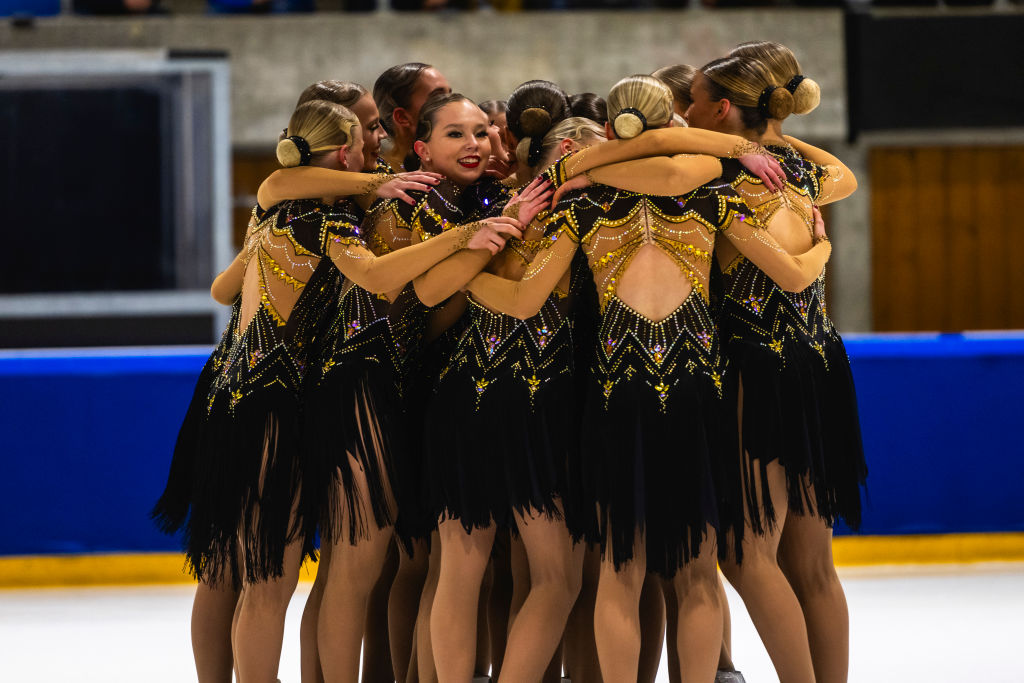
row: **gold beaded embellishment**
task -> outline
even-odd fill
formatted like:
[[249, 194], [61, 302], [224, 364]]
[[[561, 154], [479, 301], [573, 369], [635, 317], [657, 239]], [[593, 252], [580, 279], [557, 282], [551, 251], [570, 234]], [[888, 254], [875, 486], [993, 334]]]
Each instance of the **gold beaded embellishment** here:
[[397, 178], [397, 174], [379, 174], [375, 173], [369, 181], [366, 190], [363, 194], [375, 194], [381, 186]]

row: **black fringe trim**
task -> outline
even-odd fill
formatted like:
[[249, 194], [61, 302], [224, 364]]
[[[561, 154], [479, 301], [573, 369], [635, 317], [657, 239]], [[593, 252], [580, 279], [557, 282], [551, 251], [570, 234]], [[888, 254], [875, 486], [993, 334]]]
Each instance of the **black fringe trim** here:
[[723, 476], [717, 472], [728, 437], [729, 418], [714, 388], [682, 371], [669, 399], [661, 407], [654, 391], [639, 379], [622, 382], [607, 399], [596, 379], [589, 382], [582, 434], [581, 480], [583, 484], [583, 504], [599, 511], [590, 521], [587, 540], [600, 543], [603, 553], [611, 542], [612, 557], [617, 568], [632, 559], [634, 539], [640, 532], [646, 537], [647, 569], [670, 578], [680, 567], [696, 556], [710, 526], [720, 530], [719, 499], [715, 480]]
[[778, 459], [786, 470], [789, 508], [798, 514], [813, 512], [831, 525], [840, 518], [853, 530], [859, 528], [861, 521], [861, 489], [865, 486], [867, 471], [863, 450], [854, 385], [847, 355], [841, 341], [837, 338], [821, 345], [821, 352], [806, 344], [788, 343], [778, 354], [762, 346], [734, 340], [729, 344], [728, 355], [733, 368], [740, 376], [743, 389], [742, 447], [749, 456], [744, 458], [745, 502], [754, 531], [761, 533], [775, 523], [776, 515], [765, 487], [754, 487], [756, 473], [765, 483], [767, 464]]
[[487, 389], [479, 393], [471, 377], [449, 373], [440, 383], [428, 410], [425, 426], [425, 475], [428, 479], [429, 507], [434, 519], [458, 519], [467, 531], [494, 523], [505, 528], [515, 529], [515, 513], [541, 514], [561, 520], [560, 504], [566, 491], [566, 465], [570, 450], [577, 448], [578, 422], [574, 408], [575, 386], [572, 375], [567, 372], [548, 379], [531, 398], [527, 383], [509, 373], [491, 379]]
[[[393, 490], [396, 454], [403, 441], [403, 413], [401, 399], [393, 372], [379, 363], [340, 363], [324, 375], [320, 369], [310, 380], [305, 399], [305, 431], [313, 472], [317, 473], [317, 485], [312, 495], [319, 517], [320, 537], [329, 543], [342, 538], [353, 544], [367, 537], [371, 529], [382, 529], [395, 524], [396, 506]], [[356, 476], [365, 480], [368, 500], [362, 500], [357, 491]], [[360, 472], [353, 471], [353, 460]]]
[[203, 425], [194, 462], [191, 513], [183, 532], [189, 570], [200, 580], [214, 585], [230, 580], [233, 585], [261, 582], [282, 576], [285, 548], [295, 541], [302, 541], [304, 554], [314, 556], [313, 540], [316, 524], [316, 510], [303, 480], [310, 464], [301, 443], [302, 434], [298, 403], [291, 391], [272, 386], [243, 400], [231, 408], [228, 395], [218, 395]]

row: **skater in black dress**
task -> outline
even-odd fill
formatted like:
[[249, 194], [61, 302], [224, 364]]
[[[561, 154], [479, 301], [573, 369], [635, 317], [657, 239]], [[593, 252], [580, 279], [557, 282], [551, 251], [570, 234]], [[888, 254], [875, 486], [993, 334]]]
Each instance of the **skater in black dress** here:
[[[721, 175], [721, 162], [711, 157], [654, 160], [647, 173], [637, 173], [641, 166], [624, 164], [629, 191], [599, 185], [565, 197], [554, 210], [566, 209], [561, 230], [542, 263], [535, 261], [518, 284], [481, 274], [469, 288], [484, 304], [507, 310], [529, 310], [539, 305], [571, 264], [578, 245], [587, 258], [599, 298], [601, 316], [584, 401], [582, 487], [599, 512], [590, 531], [601, 541], [604, 557], [595, 615], [599, 656], [605, 681], [636, 679], [640, 640], [637, 604], [647, 567], [675, 580], [680, 598], [679, 647], [684, 679], [711, 680], [715, 674], [722, 632], [716, 570], [716, 538], [721, 500], [729, 501], [728, 457], [735, 442], [735, 419], [726, 408], [731, 386], [724, 367], [709, 298], [711, 256], [717, 232], [744, 242], [746, 253], [794, 287], [811, 282], [829, 253], [825, 243], [800, 258], [787, 256], [757, 226], [750, 211], [727, 184], [699, 186]], [[632, 137], [648, 127], [664, 126], [671, 117], [671, 95], [665, 86], [651, 77], [632, 77], [618, 84], [608, 98], [613, 135]], [[591, 160], [567, 158], [563, 167], [579, 169]], [[737, 143], [719, 138], [723, 156]], [[709, 144], [716, 139], [697, 135], [689, 139]], [[605, 154], [595, 145], [593, 158]], [[592, 173], [600, 181], [603, 170]]]
[[[722, 564], [727, 576], [741, 594], [778, 671], [785, 680], [845, 680], [848, 667], [848, 614], [844, 595], [832, 562], [831, 528], [839, 518], [855, 529], [860, 522], [861, 492], [867, 473], [861, 442], [855, 391], [844, 345], [827, 312], [823, 271], [807, 289], [794, 293], [785, 291], [766, 273], [734, 251], [723, 249], [718, 255], [725, 286], [722, 328], [727, 340], [726, 353], [740, 375], [742, 386], [741, 416], [748, 527], [741, 561]], [[857, 188], [853, 174], [835, 156], [782, 134], [781, 123], [791, 113], [811, 112], [820, 97], [817, 83], [804, 77], [791, 51], [775, 42], [740, 45], [729, 57], [705, 65], [694, 79], [690, 124], [738, 134], [765, 145], [784, 167], [786, 178], [782, 194], [773, 193], [730, 163], [724, 175], [777, 240], [790, 252], [800, 251], [813, 240], [814, 206], [843, 198]]]
[[[330, 394], [340, 383], [332, 380], [327, 330], [340, 296], [352, 288], [347, 279], [372, 292], [392, 291], [432, 264], [465, 247], [492, 247], [505, 238], [482, 224], [453, 231], [446, 238], [385, 260], [376, 258], [359, 237], [359, 211], [353, 202], [302, 201], [255, 209], [246, 244], [240, 313], [229, 355], [210, 380], [202, 416], [186, 416], [186, 424], [198, 424], [199, 436], [185, 444], [196, 453], [183, 455], [193, 463], [183, 502], [162, 498], [155, 512], [168, 529], [184, 531], [188, 564], [201, 581], [216, 583], [224, 580], [243, 587], [232, 642], [239, 677], [276, 677], [285, 608], [293, 591], [302, 557], [312, 552], [313, 531], [319, 526], [326, 542], [353, 544], [346, 556], [365, 555], [369, 565], [376, 559], [374, 538], [393, 518], [387, 457], [383, 449], [369, 391], [363, 384]], [[329, 168], [360, 169], [363, 164], [358, 118], [340, 105], [317, 101], [300, 105], [289, 124], [289, 137], [279, 143], [278, 156], [284, 166], [316, 163]], [[341, 402], [351, 397], [360, 410], [345, 431], [334, 429], [333, 449], [324, 425], [306, 415], [304, 400], [311, 374], [316, 378], [315, 390]], [[322, 614], [320, 639], [328, 638], [340, 658], [350, 654], [325, 631]], [[358, 667], [359, 626], [355, 639], [353, 681]], [[325, 592], [325, 606], [332, 604], [330, 581]], [[184, 502], [188, 519], [179, 514]], [[351, 464], [358, 459], [359, 476]]]

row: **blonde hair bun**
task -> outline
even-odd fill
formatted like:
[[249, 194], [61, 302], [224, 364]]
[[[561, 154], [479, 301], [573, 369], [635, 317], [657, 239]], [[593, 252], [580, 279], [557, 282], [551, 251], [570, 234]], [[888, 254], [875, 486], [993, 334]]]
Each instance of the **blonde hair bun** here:
[[618, 137], [624, 139], [629, 139], [638, 136], [644, 129], [644, 123], [635, 113], [627, 112], [616, 116], [613, 123], [613, 129]]
[[526, 138], [537, 136], [543, 136], [550, 128], [552, 124], [552, 118], [550, 113], [545, 109], [538, 107], [529, 107], [523, 111], [520, 116], [519, 123], [520, 127]]
[[643, 130], [662, 127], [670, 121], [673, 113], [673, 104], [672, 93], [665, 84], [656, 78], [642, 74], [623, 78], [612, 87], [607, 98], [609, 120], [617, 137], [625, 139], [637, 137]]
[[800, 115], [806, 114], [814, 110], [820, 103], [821, 94], [819, 84], [811, 78], [804, 78], [797, 86], [792, 95], [794, 103], [793, 113]]
[[767, 110], [768, 118], [781, 120], [786, 118], [794, 112], [794, 97], [785, 87], [775, 87], [772, 91], [768, 103]]
[[278, 160], [282, 167], [295, 167], [300, 165], [301, 161], [301, 154], [295, 142], [288, 136], [278, 142], [276, 150], [276, 155]]

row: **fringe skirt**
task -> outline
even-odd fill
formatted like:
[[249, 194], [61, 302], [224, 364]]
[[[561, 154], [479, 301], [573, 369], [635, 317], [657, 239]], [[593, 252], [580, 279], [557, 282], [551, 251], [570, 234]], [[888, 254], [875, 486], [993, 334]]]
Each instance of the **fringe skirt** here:
[[314, 370], [308, 378], [304, 401], [304, 438], [318, 478], [310, 486], [321, 539], [324, 543], [346, 541], [353, 545], [374, 531], [392, 526], [396, 523], [397, 507], [394, 484], [396, 462], [402, 459], [400, 453], [405, 447], [404, 411], [394, 372], [382, 362], [363, 359]]
[[283, 575], [285, 548], [293, 542], [303, 542], [303, 554], [313, 555], [313, 536], [316, 524], [316, 510], [303, 481], [313, 464], [302, 444], [302, 428], [298, 396], [285, 382], [278, 382], [240, 400], [232, 390], [205, 392], [198, 386], [177, 441], [168, 486], [151, 514], [165, 532], [183, 534], [188, 569], [201, 581], [216, 585], [228, 582], [235, 586], [263, 581]]
[[564, 320], [553, 330], [505, 315], [495, 314], [471, 302], [472, 320], [439, 378], [424, 421], [426, 476], [431, 510], [437, 518], [458, 520], [467, 531], [493, 524], [515, 530], [517, 513], [562, 518], [566, 485], [566, 469], [569, 452], [577, 448], [579, 423], [573, 368], [572, 326]]
[[766, 482], [766, 466], [777, 459], [785, 468], [790, 509], [799, 514], [814, 513], [831, 525], [839, 518], [855, 530], [861, 523], [861, 490], [866, 481], [867, 469], [863, 451], [854, 384], [847, 354], [838, 333], [826, 336], [814, 345], [799, 338], [789, 336], [778, 351], [735, 337], [728, 344], [727, 355], [742, 384], [743, 406], [742, 442], [745, 453], [746, 504], [754, 530], [760, 532], [775, 521], [775, 512], [766, 491], [754, 489], [755, 472], [759, 471], [761, 482]]
[[720, 363], [715, 327], [705, 302], [693, 293], [671, 316], [655, 324], [613, 297], [604, 311], [586, 393], [579, 474], [570, 471], [570, 479], [580, 478], [585, 501], [596, 514], [591, 516], [587, 537], [611, 554], [617, 569], [633, 558], [635, 540], [642, 535], [645, 541], [647, 569], [668, 577], [697, 555], [710, 527], [716, 532], [736, 525], [728, 515], [739, 490], [735, 464], [738, 460], [737, 428], [733, 401], [736, 390]]

